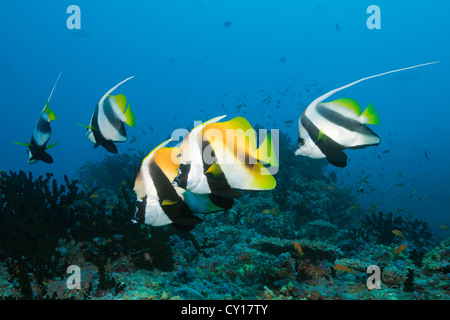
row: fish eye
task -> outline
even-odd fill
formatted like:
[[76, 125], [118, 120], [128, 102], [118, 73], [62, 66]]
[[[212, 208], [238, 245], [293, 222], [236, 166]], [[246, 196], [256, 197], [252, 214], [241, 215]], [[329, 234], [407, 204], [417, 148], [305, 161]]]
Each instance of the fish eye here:
[[299, 146], [303, 146], [305, 143], [305, 139], [299, 137], [298, 140], [298, 144]]

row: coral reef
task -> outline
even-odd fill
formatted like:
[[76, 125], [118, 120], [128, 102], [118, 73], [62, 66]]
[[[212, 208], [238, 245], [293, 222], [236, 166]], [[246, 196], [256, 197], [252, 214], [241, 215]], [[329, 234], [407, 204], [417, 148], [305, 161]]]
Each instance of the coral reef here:
[[[323, 163], [301, 158], [290, 162], [291, 152], [284, 155], [276, 190], [257, 193], [248, 193], [236, 201], [234, 209], [202, 215], [203, 222], [189, 233], [179, 231], [171, 226], [153, 227], [131, 223], [136, 208], [131, 180], [134, 176], [141, 155], [123, 155], [119, 157], [107, 157], [98, 163], [87, 163], [79, 172], [81, 182], [67, 178], [60, 185], [50, 174], [35, 178], [30, 174], [0, 171], [0, 299], [209, 299], [269, 299], [273, 300], [334, 299], [449, 299], [449, 238], [439, 243], [425, 223], [379, 212], [363, 214], [363, 210], [355, 208], [355, 198], [348, 188], [342, 188], [323, 174]], [[368, 266], [378, 266], [381, 274], [381, 291], [366, 286]], [[69, 289], [67, 268], [71, 265], [80, 266], [80, 289]], [[393, 234], [394, 229], [400, 230], [403, 237]]]

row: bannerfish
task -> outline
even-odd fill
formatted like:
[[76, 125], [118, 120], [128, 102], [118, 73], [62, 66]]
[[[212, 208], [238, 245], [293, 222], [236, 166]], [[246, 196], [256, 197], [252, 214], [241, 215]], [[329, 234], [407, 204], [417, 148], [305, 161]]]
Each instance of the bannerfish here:
[[52, 131], [51, 130], [50, 122], [56, 119], [55, 113], [50, 109], [49, 104], [50, 100], [62, 73], [61, 71], [53, 87], [49, 97], [38, 119], [30, 141], [29, 143], [23, 143], [14, 141], [14, 143], [28, 147], [27, 153], [29, 157], [28, 164], [33, 164], [41, 160], [46, 163], [53, 164], [53, 157], [45, 151], [55, 146], [57, 142], [47, 146], [47, 144], [51, 136]]
[[135, 127], [135, 117], [130, 107], [130, 105], [126, 106], [127, 100], [123, 93], [115, 96], [109, 95], [122, 84], [130, 79], [134, 78], [134, 75], [122, 81], [112, 88], [101, 98], [93, 112], [89, 126], [85, 126], [87, 129], [86, 138], [90, 140], [94, 145], [94, 149], [101, 145], [107, 150], [112, 153], [118, 153], [117, 147], [115, 146], [114, 142], [125, 142], [127, 138], [124, 123], [125, 123], [132, 127]]
[[175, 228], [187, 231], [191, 230], [194, 226], [203, 220], [197, 217], [192, 213], [207, 213], [226, 210], [231, 208], [233, 204], [233, 199], [222, 198], [214, 195], [204, 195], [194, 194], [187, 190], [181, 188], [172, 183], [177, 174], [180, 163], [176, 156], [178, 153], [178, 148], [169, 148], [165, 147], [171, 140], [171, 138], [158, 146], [145, 157], [141, 164], [135, 180], [134, 191], [137, 197], [136, 208], [136, 212], [133, 221], [137, 223], [143, 223], [154, 226], [163, 226], [171, 223]]
[[270, 190], [276, 187], [275, 179], [261, 161], [277, 167], [278, 163], [270, 135], [268, 134], [260, 146], [256, 149], [256, 135], [254, 130], [244, 117], [236, 117], [226, 122], [218, 123], [224, 116], [219, 116], [199, 125], [186, 135], [180, 145], [179, 153], [180, 163], [179, 174], [175, 180], [178, 186], [197, 194], [214, 194], [226, 197], [235, 198], [241, 195], [238, 190]]
[[364, 124], [379, 124], [380, 120], [373, 104], [369, 104], [363, 113], [358, 102], [350, 98], [341, 98], [331, 102], [322, 102], [327, 98], [340, 91], [363, 81], [388, 74], [437, 63], [440, 61], [432, 62], [382, 73], [363, 78], [341, 87], [330, 91], [316, 99], [304, 110], [299, 119], [298, 124], [298, 131], [299, 135], [298, 144], [298, 148], [295, 152], [296, 155], [301, 155], [313, 158], [325, 158], [333, 165], [339, 167], [345, 167], [347, 164], [347, 155], [342, 151], [345, 149], [358, 149], [380, 144], [380, 138], [370, 129]]

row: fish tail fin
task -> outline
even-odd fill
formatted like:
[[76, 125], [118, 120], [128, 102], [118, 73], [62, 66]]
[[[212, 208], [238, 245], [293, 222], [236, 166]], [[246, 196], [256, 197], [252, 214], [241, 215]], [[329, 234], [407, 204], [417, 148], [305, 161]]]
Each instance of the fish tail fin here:
[[276, 181], [269, 171], [262, 163], [258, 161], [250, 167], [248, 165], [245, 169], [235, 173], [225, 174], [227, 181], [231, 188], [241, 190], [270, 190], [274, 189], [276, 185]]
[[276, 181], [275, 179], [268, 170], [261, 162], [257, 162], [253, 167], [252, 171], [251, 172], [251, 177], [249, 180], [249, 184], [250, 182], [251, 186], [248, 190], [271, 190], [275, 188], [276, 186]]
[[361, 115], [360, 115], [358, 119], [361, 123], [366, 124], [376, 125], [380, 124], [380, 119], [378, 114], [373, 104], [374, 103], [370, 103]]
[[259, 147], [257, 151], [257, 156], [259, 160], [271, 165], [271, 166], [278, 167], [279, 164], [276, 155], [275, 148], [273, 144], [272, 138], [270, 133], [268, 133], [266, 137]]
[[124, 114], [125, 118], [125, 123], [134, 128], [135, 126], [136, 121], [135, 116], [132, 111], [130, 105], [128, 105], [128, 107], [125, 112]]

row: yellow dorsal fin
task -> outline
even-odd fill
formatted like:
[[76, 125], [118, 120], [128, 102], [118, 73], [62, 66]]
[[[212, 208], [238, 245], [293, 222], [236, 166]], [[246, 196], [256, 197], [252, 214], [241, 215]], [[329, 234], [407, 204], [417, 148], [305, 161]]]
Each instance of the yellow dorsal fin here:
[[361, 115], [362, 109], [359, 103], [355, 100], [350, 98], [346, 98], [344, 97], [330, 102], [322, 103], [320, 103], [324, 105], [328, 108], [335, 111], [339, 112], [339, 109], [345, 109], [357, 116]]
[[109, 96], [111, 100], [112, 99], [115, 100], [119, 106], [123, 114], [124, 113], [125, 113], [126, 108], [126, 104], [127, 100], [125, 95], [121, 94], [120, 94], [113, 96], [114, 95]]
[[237, 117], [228, 121], [219, 123], [212, 123], [205, 126], [203, 130], [203, 137], [212, 144], [213, 149], [220, 148], [226, 148], [236, 154], [242, 155], [247, 154], [254, 158], [257, 158], [256, 147], [256, 136], [255, 131], [247, 120], [242, 117]]

